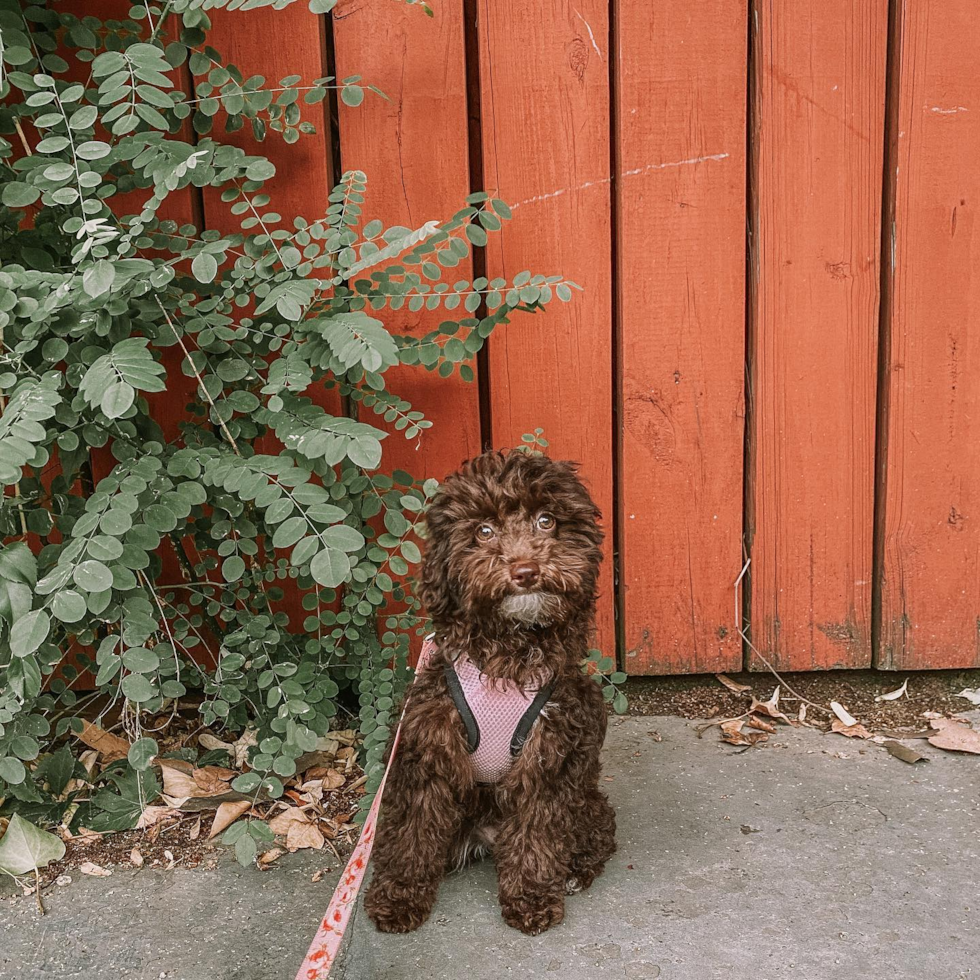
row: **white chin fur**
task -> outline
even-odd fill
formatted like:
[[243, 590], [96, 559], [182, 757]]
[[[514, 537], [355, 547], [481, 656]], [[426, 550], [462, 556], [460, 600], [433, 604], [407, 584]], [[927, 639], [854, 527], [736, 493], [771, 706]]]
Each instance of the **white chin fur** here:
[[522, 625], [544, 625], [550, 622], [557, 610], [558, 600], [555, 596], [545, 593], [519, 593], [508, 596], [502, 600], [500, 609], [504, 617]]

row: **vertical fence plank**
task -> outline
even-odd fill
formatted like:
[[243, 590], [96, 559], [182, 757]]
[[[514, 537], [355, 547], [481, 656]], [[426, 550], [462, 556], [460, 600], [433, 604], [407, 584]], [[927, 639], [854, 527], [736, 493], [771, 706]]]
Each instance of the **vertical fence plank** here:
[[[751, 546], [751, 627], [754, 644], [778, 666], [797, 670], [870, 665], [874, 442], [885, 52], [887, 29], [887, 0], [799, 0], [791, 4], [754, 4], [754, 134], [753, 294], [750, 313], [752, 372], [752, 460], [749, 514]], [[763, 668], [758, 658], [749, 657], [750, 667]]]
[[[435, 18], [427, 18], [420, 7], [403, 4], [357, 4], [355, 0], [345, 0], [334, 11], [334, 38], [338, 77], [361, 74], [365, 83], [379, 86], [390, 102], [369, 92], [364, 103], [354, 108], [340, 106], [340, 140], [343, 170], [362, 170], [367, 176], [365, 214], [386, 224], [416, 228], [431, 220], [447, 220], [462, 206], [469, 189], [466, 75], [462, 0], [445, 0], [434, 7]], [[412, 403], [434, 425], [411, 443], [369, 410], [361, 410], [362, 420], [392, 432], [384, 445], [384, 468], [402, 468], [414, 476], [442, 478], [480, 450], [479, 398], [476, 384], [463, 381], [457, 374], [447, 380], [421, 367], [396, 367], [385, 374], [391, 390]], [[441, 311], [412, 313], [406, 308], [383, 313], [386, 326], [397, 333], [421, 335], [437, 327], [441, 321], [466, 315]], [[454, 269], [452, 279], [472, 278], [472, 262], [467, 260]]]
[[543, 426], [554, 457], [576, 459], [606, 520], [607, 544], [600, 589], [598, 641], [607, 654], [614, 650], [614, 606], [612, 565], [612, 364], [609, 151], [608, 6], [599, 0], [531, 0], [522, 6], [518, 26], [509, 5], [480, 0], [481, 88], [485, 184], [515, 208], [513, 219], [487, 247], [488, 276], [512, 277], [523, 270], [567, 276], [584, 287], [566, 307], [555, 299], [545, 314], [531, 317], [515, 313], [510, 325], [499, 328], [490, 341], [490, 376], [493, 440], [497, 447], [517, 446], [522, 434]]
[[891, 319], [884, 334], [887, 390], [880, 637], [876, 665], [894, 670], [980, 666], [980, 578], [977, 565], [980, 552], [980, 340], [975, 327], [980, 310], [980, 240], [977, 207], [980, 202], [980, 174], [976, 162], [980, 139], [980, 82], [976, 53], [980, 46], [980, 12], [973, 0], [907, 0], [899, 6], [902, 19], [896, 83], [899, 87], [895, 211], [892, 245], [894, 266], [885, 290], [890, 292]]
[[747, 62], [747, 2], [712, 0], [693, 5], [682, 0], [645, 5], [620, 1], [617, 6], [619, 50], [617, 201], [622, 380], [621, 512], [626, 664], [630, 673], [677, 673], [740, 669], [742, 645], [734, 624], [734, 583], [742, 563], [742, 522], [745, 230], [745, 109]]

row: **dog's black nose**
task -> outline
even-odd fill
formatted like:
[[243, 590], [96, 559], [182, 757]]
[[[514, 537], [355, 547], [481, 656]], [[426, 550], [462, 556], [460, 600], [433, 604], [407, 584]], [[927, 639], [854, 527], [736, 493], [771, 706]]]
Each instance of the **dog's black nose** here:
[[513, 581], [522, 588], [529, 588], [537, 582], [540, 576], [540, 568], [537, 562], [532, 561], [514, 562], [510, 567], [510, 574]]

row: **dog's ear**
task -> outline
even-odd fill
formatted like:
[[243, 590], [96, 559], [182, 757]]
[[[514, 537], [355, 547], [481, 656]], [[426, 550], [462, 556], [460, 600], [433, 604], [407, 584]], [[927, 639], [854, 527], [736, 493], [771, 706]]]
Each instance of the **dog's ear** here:
[[[449, 561], [452, 548], [451, 524], [441, 519], [436, 509], [430, 512], [426, 521], [427, 534], [425, 551], [420, 578], [420, 597], [429, 615], [434, 621], [443, 622], [453, 617], [458, 607], [450, 582]], [[437, 502], [433, 508], [439, 508]]]

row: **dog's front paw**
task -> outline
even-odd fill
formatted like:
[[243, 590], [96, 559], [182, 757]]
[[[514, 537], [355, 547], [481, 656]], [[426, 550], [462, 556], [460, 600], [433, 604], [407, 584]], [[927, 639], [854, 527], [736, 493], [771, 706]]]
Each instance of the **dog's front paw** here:
[[560, 897], [541, 903], [536, 903], [524, 899], [502, 904], [502, 915], [507, 924], [527, 935], [535, 936], [560, 923], [564, 917], [564, 901]]
[[369, 906], [366, 910], [369, 917], [375, 925], [378, 931], [385, 933], [409, 933], [419, 928], [428, 918], [431, 911], [430, 907], [411, 906], [403, 903], [396, 906], [377, 904]]
[[427, 890], [405, 887], [386, 879], [376, 877], [369, 888], [364, 901], [365, 911], [379, 931], [387, 933], [407, 933], [416, 930], [429, 918], [434, 902], [434, 890], [430, 895]]

